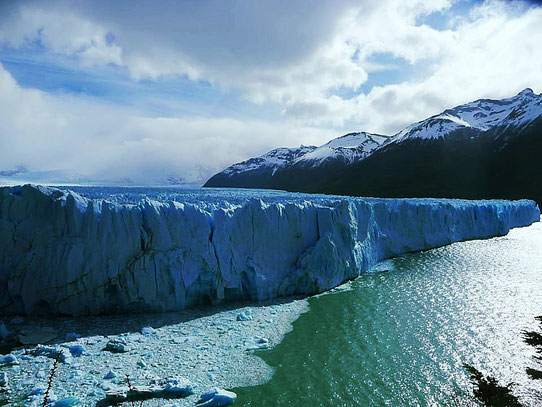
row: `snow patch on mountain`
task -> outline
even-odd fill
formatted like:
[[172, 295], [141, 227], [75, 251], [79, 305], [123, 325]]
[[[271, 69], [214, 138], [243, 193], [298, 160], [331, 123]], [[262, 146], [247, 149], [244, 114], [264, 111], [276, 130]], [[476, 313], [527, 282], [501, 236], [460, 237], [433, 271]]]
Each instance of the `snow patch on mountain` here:
[[316, 146], [302, 146], [298, 148], [278, 148], [270, 151], [262, 156], [253, 158], [233, 165], [224, 170], [223, 173], [229, 176], [249, 171], [261, 169], [270, 169], [273, 175], [280, 167], [284, 167], [290, 164], [301, 156], [316, 149]]
[[448, 114], [450, 113], [445, 113], [438, 116], [437, 115], [437, 119], [448, 120], [453, 122], [461, 126], [468, 127], [472, 127], [469, 123], [462, 119], [458, 117]]
[[347, 164], [364, 158], [389, 138], [388, 136], [381, 135], [364, 132], [357, 132], [355, 133], [350, 133], [332, 140], [316, 149], [297, 158], [296, 162], [311, 162], [313, 166], [319, 165], [323, 162], [329, 159], [336, 159], [342, 157]]
[[482, 99], [449, 109], [438, 115], [433, 116], [420, 122], [415, 123], [398, 133], [391, 141], [395, 143], [408, 139], [437, 139], [445, 136], [453, 131], [464, 128], [470, 128], [482, 131], [486, 131], [497, 126], [506, 128], [511, 126], [523, 127], [542, 115], [542, 94], [535, 94], [531, 89], [527, 88], [514, 97], [498, 100]]
[[298, 148], [277, 148], [259, 157], [256, 157], [233, 165], [221, 172], [229, 177], [239, 174], [251, 171], [260, 170], [271, 170], [271, 176], [280, 168], [284, 168], [299, 163], [317, 166], [329, 159], [337, 159], [342, 158], [345, 163], [351, 163], [365, 157], [384, 142], [389, 139], [389, 136], [375, 134], [363, 132], [350, 133], [332, 140], [325, 144], [319, 147], [313, 146], [302, 146]]
[[[294, 177], [306, 170], [323, 168], [320, 179], [328, 174], [335, 177], [337, 169], [365, 159], [390, 145], [400, 143], [406, 139], [429, 140], [444, 139], [451, 135], [461, 137], [475, 138], [485, 132], [491, 131], [490, 136], [496, 139], [504, 135], [512, 134], [521, 134], [523, 130], [542, 115], [542, 94], [535, 94], [529, 87], [515, 96], [501, 100], [481, 99], [452, 108], [409, 126], [393, 136], [388, 136], [362, 132], [350, 133], [334, 139], [319, 147], [283, 148], [273, 150], [266, 154], [233, 165], [210, 179], [205, 186], [241, 186], [245, 185], [292, 189], [292, 184], [276, 176], [271, 180], [269, 175], [273, 176], [280, 169], [287, 169], [289, 177]], [[241, 177], [237, 179], [234, 176], [250, 172], [246, 178]]]

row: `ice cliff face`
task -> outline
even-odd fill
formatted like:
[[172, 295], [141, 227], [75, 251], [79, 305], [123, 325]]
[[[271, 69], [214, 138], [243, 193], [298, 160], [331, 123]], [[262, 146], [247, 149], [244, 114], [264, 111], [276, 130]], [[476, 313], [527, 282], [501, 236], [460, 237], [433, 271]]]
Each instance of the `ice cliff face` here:
[[505, 235], [511, 227], [528, 225], [539, 219], [539, 209], [533, 201], [464, 201], [460, 200], [331, 198], [327, 200], [268, 203], [254, 199], [235, 206], [226, 202], [201, 205], [146, 200], [134, 205], [122, 205], [84, 198], [77, 194], [56, 189], [28, 185], [0, 188], [0, 314], [88, 314], [178, 310], [198, 304], [244, 299], [261, 300], [296, 294], [310, 294], [324, 291], [358, 275], [381, 259], [408, 252], [436, 247], [457, 241]]

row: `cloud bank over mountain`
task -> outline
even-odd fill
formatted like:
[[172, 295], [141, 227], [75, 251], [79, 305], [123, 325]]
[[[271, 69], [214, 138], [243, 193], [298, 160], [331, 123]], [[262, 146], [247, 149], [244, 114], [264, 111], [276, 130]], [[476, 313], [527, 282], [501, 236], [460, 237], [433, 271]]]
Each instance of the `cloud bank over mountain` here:
[[63, 169], [111, 179], [127, 177], [142, 181], [175, 175], [196, 182], [229, 165], [279, 146], [322, 143], [347, 131], [366, 131], [389, 134], [448, 107], [483, 97], [501, 98], [527, 87], [542, 92], [542, 54], [536, 51], [542, 41], [542, 8], [530, 2], [402, 1], [272, 1], [248, 2], [196, 1], [178, 2], [110, 1], [80, 2], [62, 0], [2, 3], [0, 17], [0, 159], [8, 169], [21, 164], [37, 170]]

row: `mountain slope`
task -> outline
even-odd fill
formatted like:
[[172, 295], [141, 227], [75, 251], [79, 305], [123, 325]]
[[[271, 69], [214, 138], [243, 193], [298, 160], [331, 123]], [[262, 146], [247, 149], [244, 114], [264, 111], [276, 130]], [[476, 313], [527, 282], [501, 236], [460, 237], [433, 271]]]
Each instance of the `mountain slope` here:
[[[521, 131], [519, 138], [516, 129], [509, 128], [503, 132], [499, 129], [482, 133], [475, 130], [465, 130], [458, 133], [448, 135], [448, 139], [439, 141], [409, 139], [397, 144], [393, 143], [380, 150], [323, 186], [318, 186], [318, 192], [371, 196], [402, 197], [456, 197], [472, 199], [491, 198], [505, 198], [509, 199], [530, 198], [542, 204], [542, 167], [540, 157], [542, 149], [542, 119], [537, 119]], [[505, 144], [503, 139], [509, 139]]]
[[233, 165], [209, 179], [204, 186], [209, 187], [244, 187], [284, 189], [299, 189], [308, 181], [318, 179], [322, 182], [337, 174], [347, 166], [366, 157], [376, 148], [388, 140], [389, 136], [360, 132], [358, 133], [350, 133], [332, 140], [319, 147], [312, 146], [296, 148], [279, 148], [271, 151], [259, 157], [253, 158]]
[[[527, 89], [514, 97], [500, 101], [481, 100], [457, 107], [408, 127], [366, 159], [350, 167], [343, 173], [329, 181], [326, 185], [308, 186], [307, 190], [316, 190], [320, 192], [358, 195], [400, 197], [426, 196], [431, 197], [457, 197], [474, 199], [487, 198], [531, 198], [542, 204], [542, 161], [540, 155], [542, 148], [542, 97]], [[445, 114], [454, 118], [442, 118]]]
[[375, 149], [388, 140], [389, 137], [381, 135], [362, 132], [357, 133], [350, 133], [334, 139], [323, 145], [301, 156], [294, 161], [297, 163], [301, 163], [312, 166], [320, 165], [326, 161], [339, 160], [346, 164], [350, 164], [367, 156]]
[[540, 95], [535, 95], [532, 89], [527, 88], [514, 97], [500, 100], [482, 99], [446, 110], [440, 114], [411, 125], [394, 136], [391, 141], [395, 143], [399, 143], [405, 140], [414, 138], [423, 139], [435, 139], [442, 138], [456, 130], [469, 128], [483, 132], [498, 127], [504, 128], [509, 127], [521, 128], [535, 119], [541, 114], [542, 102]]
[[[537, 95], [530, 89], [526, 89], [515, 96], [500, 100], [482, 99], [453, 108], [407, 127], [361, 158], [329, 172], [321, 165], [316, 168], [325, 175], [317, 177], [309, 175], [316, 170], [293, 165], [276, 174], [273, 188], [299, 191], [364, 196], [395, 197], [433, 197], [484, 198], [531, 198], [542, 204], [542, 160], [540, 154], [542, 150], [542, 95]], [[251, 186], [266, 188], [265, 181]]]

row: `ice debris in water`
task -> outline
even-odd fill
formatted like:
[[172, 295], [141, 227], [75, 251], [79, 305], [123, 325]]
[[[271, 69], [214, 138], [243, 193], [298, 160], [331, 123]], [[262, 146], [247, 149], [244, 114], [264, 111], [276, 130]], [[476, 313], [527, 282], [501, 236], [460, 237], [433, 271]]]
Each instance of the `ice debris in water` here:
[[4, 391], [8, 390], [9, 386], [9, 384], [7, 374], [6, 372], [0, 372], [0, 391]]
[[105, 399], [101, 404], [116, 404], [124, 402], [130, 399], [173, 398], [177, 398], [186, 397], [194, 394], [194, 385], [185, 379], [183, 378], [170, 378], [161, 380], [154, 384], [145, 386], [136, 385], [132, 385], [130, 391], [130, 388], [126, 386], [114, 388], [107, 391]]
[[41, 387], [37, 387], [35, 388], [34, 388], [30, 391], [29, 396], [34, 396], [43, 395], [45, 392], [45, 388]]
[[77, 357], [81, 356], [82, 355], [86, 352], [86, 349], [81, 345], [72, 345], [74, 346], [69, 346], [69, 350], [72, 356]]
[[249, 321], [253, 319], [253, 318], [252, 314], [250, 310], [245, 310], [241, 312], [236, 316], [237, 321]]
[[264, 349], [268, 347], [269, 345], [269, 340], [258, 336], [253, 336], [255, 337], [250, 338], [245, 341], [245, 346], [247, 350], [251, 350]]
[[12, 354], [9, 354], [5, 355], [0, 355], [0, 367], [5, 366], [18, 365], [19, 363], [18, 359]]
[[80, 403], [79, 399], [78, 399], [74, 397], [68, 397], [55, 401], [57, 402], [54, 402], [52, 407], [70, 407], [76, 405]]
[[52, 389], [48, 394], [47, 400], [43, 400], [45, 392], [45, 388], [40, 386], [33, 389], [29, 392], [26, 398], [26, 406], [41, 406], [44, 401], [46, 405], [49, 405], [57, 400], [57, 398]]
[[70, 380], [73, 380], [82, 376], [81, 372], [80, 370], [76, 370], [72, 372], [70, 372], [69, 377]]
[[141, 333], [144, 335], [151, 335], [156, 333], [156, 330], [153, 328], [149, 326], [142, 328]]
[[37, 347], [30, 351], [30, 354], [37, 356], [45, 356], [50, 358], [57, 359], [61, 362], [67, 364], [72, 363], [72, 356], [68, 349], [62, 348], [59, 349], [55, 347], [51, 347], [43, 345], [38, 345]]
[[233, 403], [237, 397], [235, 393], [233, 392], [218, 388], [213, 388], [213, 389], [201, 395], [200, 399], [198, 402], [199, 407], [216, 407], [225, 406]]
[[114, 338], [108, 341], [108, 342], [105, 347], [105, 350], [108, 351], [115, 353], [125, 353], [130, 351], [131, 349], [126, 339], [121, 337], [117, 337], [119, 338]]

